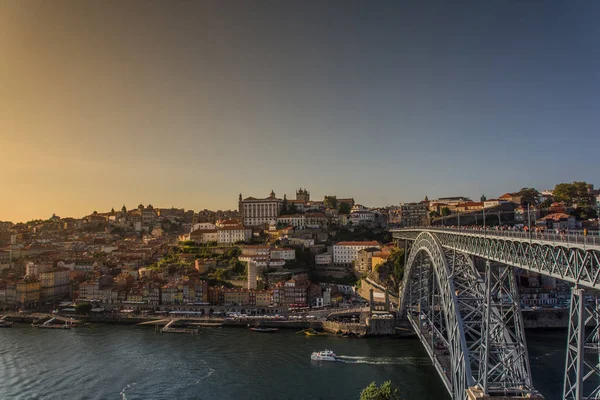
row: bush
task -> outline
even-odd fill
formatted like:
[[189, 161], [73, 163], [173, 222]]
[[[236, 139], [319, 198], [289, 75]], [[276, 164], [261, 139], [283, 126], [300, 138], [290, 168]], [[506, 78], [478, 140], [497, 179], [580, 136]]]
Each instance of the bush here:
[[391, 387], [391, 381], [385, 381], [382, 385], [378, 387], [374, 381], [366, 387], [360, 394], [360, 400], [400, 400], [400, 396], [398, 390]]

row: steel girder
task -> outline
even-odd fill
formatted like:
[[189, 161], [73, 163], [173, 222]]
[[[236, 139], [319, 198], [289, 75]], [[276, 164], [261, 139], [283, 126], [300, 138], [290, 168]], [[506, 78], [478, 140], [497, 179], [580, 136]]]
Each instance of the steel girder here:
[[531, 389], [529, 367], [517, 294], [512, 268], [487, 267], [488, 285], [475, 266], [471, 255], [443, 248], [434, 235], [423, 233], [414, 242], [406, 264], [400, 309], [400, 314], [409, 311], [408, 317], [453, 399], [466, 399], [466, 389], [476, 385], [486, 389], [486, 393], [513, 395], [523, 395], [536, 392]]
[[[468, 347], [465, 338], [463, 323], [460, 311], [451, 267], [448, 262], [444, 250], [436, 238], [428, 233], [422, 233], [412, 246], [405, 271], [400, 312], [408, 312], [408, 317], [453, 399], [459, 400], [466, 399], [466, 390], [475, 384], [469, 360]], [[442, 342], [440, 347], [436, 346], [436, 339]], [[416, 321], [412, 313], [417, 313], [418, 317]], [[444, 351], [450, 353], [445, 356]]]
[[536, 392], [532, 389], [530, 368], [524, 332], [524, 327], [520, 310], [518, 292], [513, 268], [502, 265], [498, 266], [486, 261], [486, 291], [484, 311], [484, 324], [483, 328], [484, 336], [482, 351], [484, 353], [480, 367], [481, 386], [486, 394], [505, 396], [525, 396]]
[[[502, 237], [488, 236], [483, 231], [479, 234], [466, 234], [459, 231], [431, 231], [431, 234], [435, 235], [443, 247], [451, 249], [505, 264], [567, 281], [587, 288], [600, 289], [600, 251], [593, 249], [584, 249], [580, 247], [567, 247], [563, 245], [544, 244], [537, 242], [520, 241]], [[426, 229], [407, 229], [393, 231], [394, 238], [414, 241], [421, 232], [426, 232]]]
[[[598, 292], [577, 287], [573, 287], [571, 294], [570, 313], [564, 383], [563, 399], [568, 400], [600, 399], [600, 350], [599, 337], [600, 307]], [[590, 322], [592, 326], [586, 334], [586, 327]]]

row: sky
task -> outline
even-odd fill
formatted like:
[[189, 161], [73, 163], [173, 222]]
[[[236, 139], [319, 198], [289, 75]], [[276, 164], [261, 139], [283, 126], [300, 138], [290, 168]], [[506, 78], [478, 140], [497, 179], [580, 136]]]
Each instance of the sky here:
[[370, 207], [447, 196], [493, 197], [525, 187], [552, 188], [556, 183], [583, 180], [598, 185], [600, 145], [600, 45], [600, 2], [520, 1], [290, 1], [132, 1], [1, 0], [0, 11], [0, 220], [24, 221], [56, 215], [76, 217], [140, 204], [191, 209], [235, 209], [239, 195], [265, 198], [271, 190], [293, 199], [296, 189], [305, 186], [316, 200], [328, 194], [351, 198]]

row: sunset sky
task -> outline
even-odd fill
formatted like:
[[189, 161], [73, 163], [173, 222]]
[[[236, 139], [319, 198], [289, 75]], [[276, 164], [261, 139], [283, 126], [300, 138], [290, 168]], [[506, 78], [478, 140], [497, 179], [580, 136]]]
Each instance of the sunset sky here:
[[327, 194], [350, 197], [369, 207], [446, 196], [492, 197], [526, 186], [551, 189], [556, 183], [583, 180], [598, 185], [600, 145], [600, 45], [600, 2], [476, 1], [441, 2], [355, 1], [93, 1], [3, 0], [0, 5], [0, 220], [21, 221], [58, 215], [75, 216], [150, 203], [156, 207], [229, 209], [237, 207], [237, 195], [265, 197], [272, 189], [291, 198], [299, 186], [308, 188], [315, 199]]

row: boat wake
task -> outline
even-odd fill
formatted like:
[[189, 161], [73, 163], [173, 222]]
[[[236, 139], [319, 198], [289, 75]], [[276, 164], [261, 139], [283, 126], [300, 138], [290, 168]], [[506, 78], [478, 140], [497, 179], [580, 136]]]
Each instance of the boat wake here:
[[336, 359], [337, 361], [346, 363], [351, 364], [360, 364], [383, 365], [425, 365], [430, 361], [426, 358], [410, 357], [375, 357], [353, 356], [337, 356]]
[[131, 387], [136, 385], [135, 381], [134, 383], [130, 384], [128, 384], [124, 387], [120, 393], [122, 398], [122, 400], [127, 400], [127, 398], [126, 393], [125, 393], [127, 389], [131, 388]]

